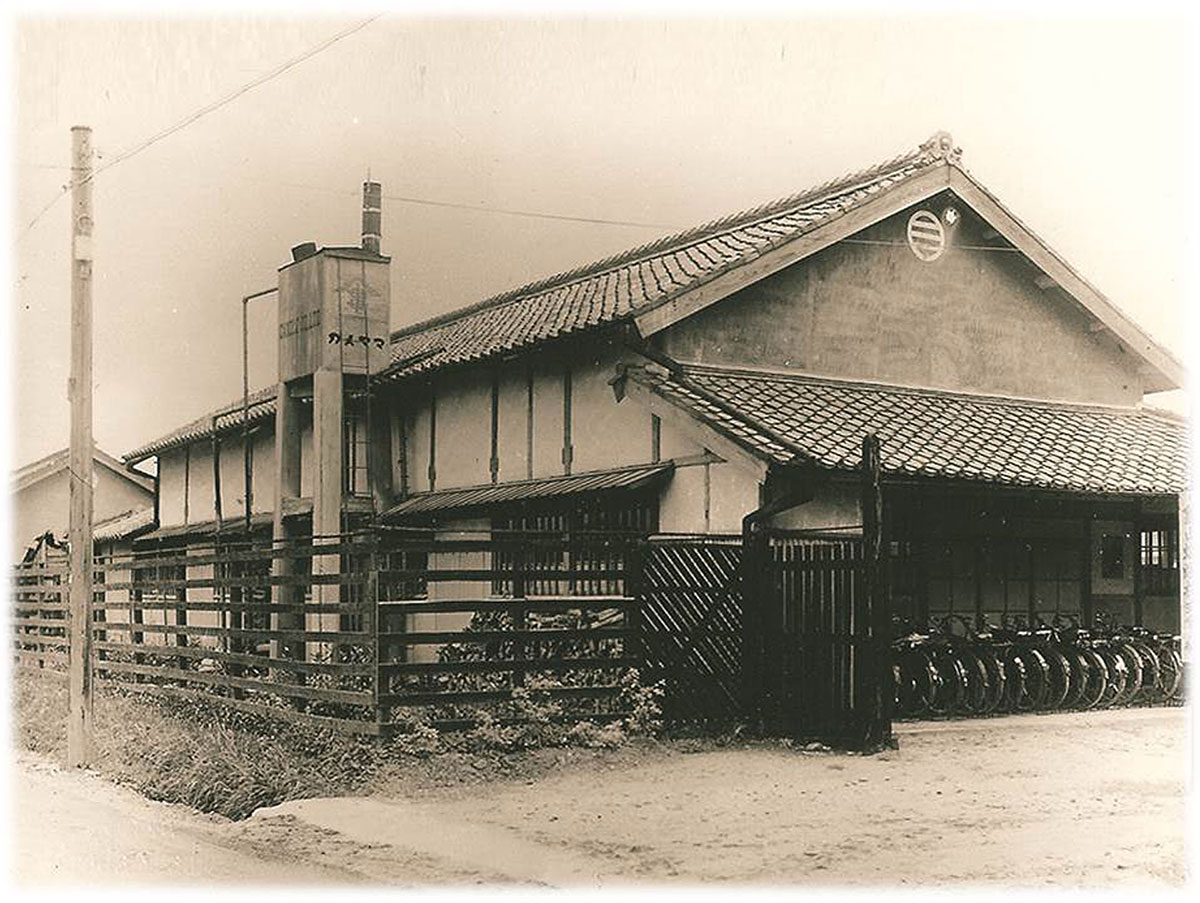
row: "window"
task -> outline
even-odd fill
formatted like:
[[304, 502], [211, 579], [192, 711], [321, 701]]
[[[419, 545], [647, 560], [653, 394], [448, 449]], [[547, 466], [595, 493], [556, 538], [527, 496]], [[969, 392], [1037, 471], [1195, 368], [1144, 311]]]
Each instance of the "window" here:
[[[564, 503], [529, 507], [493, 518], [492, 526], [499, 539], [505, 531], [557, 534], [563, 539], [560, 543], [547, 542], [539, 549], [536, 536], [523, 546], [510, 545], [495, 552], [495, 568], [500, 570], [575, 571], [611, 571], [624, 569], [624, 553], [621, 548], [606, 552], [598, 533], [611, 532], [649, 534], [657, 530], [658, 518], [657, 495], [573, 499]], [[610, 576], [595, 578], [577, 574], [564, 580], [544, 575], [523, 581], [524, 595], [603, 595], [624, 593], [622, 579]], [[515, 580], [498, 579], [493, 582], [493, 592], [500, 595], [519, 595]]]
[[1144, 530], [1140, 532], [1140, 552], [1139, 561], [1141, 570], [1142, 590], [1145, 595], [1173, 595], [1179, 591], [1179, 566], [1178, 531], [1173, 528]]
[[351, 412], [345, 418], [343, 424], [343, 493], [351, 495], [366, 495], [370, 493], [368, 466], [368, 434], [365, 416], [360, 412]]

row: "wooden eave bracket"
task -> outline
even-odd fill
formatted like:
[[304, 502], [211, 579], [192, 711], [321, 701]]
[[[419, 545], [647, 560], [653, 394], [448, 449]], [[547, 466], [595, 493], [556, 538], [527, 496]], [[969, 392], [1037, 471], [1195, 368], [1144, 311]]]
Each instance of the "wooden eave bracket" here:
[[611, 382], [619, 380], [622, 386], [622, 397], [627, 397], [659, 418], [664, 425], [682, 433], [698, 445], [725, 460], [753, 473], [760, 482], [765, 480], [770, 467], [770, 463], [742, 446], [708, 424], [698, 420], [695, 416], [622, 373]]

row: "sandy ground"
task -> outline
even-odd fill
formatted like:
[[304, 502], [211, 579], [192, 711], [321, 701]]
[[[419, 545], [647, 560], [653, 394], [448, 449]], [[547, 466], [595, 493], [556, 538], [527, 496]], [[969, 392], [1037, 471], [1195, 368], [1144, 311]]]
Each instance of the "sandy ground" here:
[[361, 880], [354, 872], [309, 866], [291, 858], [273, 858], [235, 849], [225, 843], [225, 819], [205, 817], [185, 807], [151, 802], [132, 790], [119, 787], [93, 774], [63, 769], [31, 754], [18, 755], [13, 774], [13, 849], [16, 882], [23, 885], [251, 883], [308, 884]]
[[[858, 757], [774, 747], [736, 748], [687, 754], [671, 748], [587, 759], [537, 779], [437, 788], [382, 790], [369, 797], [291, 802], [235, 824], [162, 807], [135, 816], [173, 828], [166, 850], [161, 835], [131, 836], [123, 854], [107, 849], [98, 864], [122, 856], [136, 868], [147, 853], [178, 881], [236, 880], [246, 874], [267, 882], [530, 883], [556, 886], [715, 882], [828, 885], [965, 883], [991, 886], [1178, 887], [1185, 879], [1185, 785], [1188, 773], [1187, 712], [1181, 709], [1145, 709], [1094, 713], [1021, 716], [953, 723], [900, 725], [900, 749], [878, 757]], [[19, 793], [21, 833], [33, 830], [45, 790], [35, 783]], [[22, 838], [20, 862], [36, 861], [42, 877], [62, 875], [48, 866], [54, 844]], [[201, 851], [204, 864], [186, 864]]]

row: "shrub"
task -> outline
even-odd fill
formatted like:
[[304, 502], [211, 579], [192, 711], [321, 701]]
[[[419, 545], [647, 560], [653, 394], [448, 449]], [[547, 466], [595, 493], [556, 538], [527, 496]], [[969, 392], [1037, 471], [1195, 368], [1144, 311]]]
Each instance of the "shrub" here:
[[630, 713], [625, 719], [625, 728], [628, 733], [635, 736], [654, 736], [662, 730], [662, 701], [665, 691], [662, 681], [652, 685], [646, 685], [642, 683], [637, 669], [628, 669], [622, 677], [620, 696], [622, 707]]

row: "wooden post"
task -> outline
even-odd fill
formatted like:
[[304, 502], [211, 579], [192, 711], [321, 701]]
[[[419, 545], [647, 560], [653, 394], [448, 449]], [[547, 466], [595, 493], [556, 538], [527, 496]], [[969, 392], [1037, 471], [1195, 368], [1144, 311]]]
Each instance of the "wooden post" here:
[[[522, 562], [518, 556], [514, 572], [512, 594], [514, 599], [525, 600], [527, 593], [527, 583]], [[528, 628], [527, 609], [524, 604], [513, 610], [512, 620], [514, 632], [523, 632]], [[514, 637], [511, 654], [513, 659], [518, 661], [524, 659], [526, 655], [526, 645], [523, 637], [518, 639]], [[526, 674], [524, 668], [514, 667], [511, 678], [511, 687], [524, 687]]]
[[91, 672], [91, 621], [93, 570], [93, 549], [91, 531], [93, 505], [92, 370], [92, 148], [90, 127], [72, 127], [72, 264], [71, 299], [71, 364], [69, 390], [71, 413], [70, 446], [70, 512], [69, 657], [68, 764], [72, 767], [86, 767], [91, 763], [93, 706]]
[[762, 676], [765, 666], [761, 627], [761, 600], [759, 591], [762, 565], [759, 559], [757, 538], [752, 517], [743, 519], [742, 534], [742, 557], [739, 573], [743, 620], [741, 684], [741, 707], [747, 720], [753, 724], [761, 720], [762, 708]]
[[857, 625], [857, 639], [864, 639], [869, 625], [870, 641], [861, 644], [860, 650], [867, 658], [859, 672], [864, 678], [864, 683], [856, 697], [860, 707], [861, 747], [862, 752], [876, 752], [895, 745], [891, 724], [892, 694], [890, 651], [891, 618], [887, 603], [888, 596], [881, 566], [882, 540], [882, 496], [880, 484], [880, 443], [876, 434], [868, 434], [863, 437], [861, 473], [861, 501], [863, 528], [863, 591], [870, 623]]
[[384, 680], [381, 669], [385, 652], [382, 646], [381, 634], [383, 630], [381, 623], [380, 599], [378, 575], [379, 565], [379, 532], [373, 531], [369, 538], [369, 547], [364, 585], [364, 601], [368, 607], [364, 626], [369, 635], [367, 642], [369, 659], [372, 667], [372, 680], [371, 685], [373, 716], [377, 728], [377, 732], [381, 735], [390, 719], [390, 713], [381, 703], [381, 698], [385, 693]]

